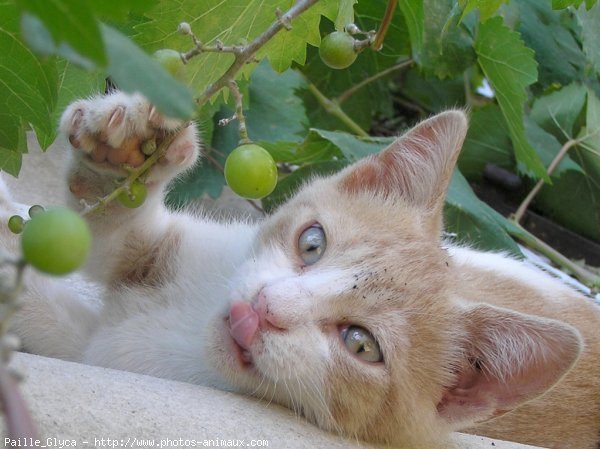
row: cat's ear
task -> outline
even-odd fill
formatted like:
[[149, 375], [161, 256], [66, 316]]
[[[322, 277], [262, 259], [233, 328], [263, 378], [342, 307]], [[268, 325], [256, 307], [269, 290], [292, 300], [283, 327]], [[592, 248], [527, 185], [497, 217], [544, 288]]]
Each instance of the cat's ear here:
[[369, 191], [386, 195], [398, 195], [413, 203], [424, 207], [434, 213], [441, 212], [446, 191], [459, 153], [466, 134], [468, 125], [465, 113], [459, 110], [451, 110], [437, 115], [422, 122], [395, 141], [379, 154], [366, 158], [342, 172], [340, 185], [341, 189], [350, 193]]
[[572, 367], [580, 355], [583, 345], [580, 335], [576, 329], [563, 322], [524, 314], [483, 304], [479, 304], [465, 310], [464, 321], [467, 330], [463, 363], [457, 369], [456, 383], [447, 389], [437, 407], [439, 415], [456, 428], [487, 420], [501, 415], [543, 394], [560, 380]]

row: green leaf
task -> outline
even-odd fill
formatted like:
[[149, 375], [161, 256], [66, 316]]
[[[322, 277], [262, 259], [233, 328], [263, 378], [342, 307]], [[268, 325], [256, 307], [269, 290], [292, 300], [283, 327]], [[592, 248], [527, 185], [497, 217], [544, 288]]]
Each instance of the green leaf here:
[[[15, 177], [17, 177], [20, 171], [22, 162], [22, 155], [27, 152], [27, 139], [25, 130], [25, 126], [17, 122], [15, 126], [17, 137], [17, 144], [13, 147], [8, 148], [3, 146], [0, 143], [0, 171], [4, 171]], [[0, 114], [0, 118], [4, 118]]]
[[[18, 4], [23, 9], [41, 20], [52, 37], [55, 47], [70, 47], [81, 56], [90, 60], [99, 66], [104, 66], [107, 62], [98, 22], [86, 1], [78, 0], [19, 0]], [[39, 28], [24, 29], [24, 35], [37, 32]]]
[[548, 86], [554, 83], [565, 85], [569, 84], [574, 80], [583, 78], [583, 72], [586, 62], [585, 56], [566, 22], [570, 16], [570, 12], [563, 12], [553, 11], [547, 1], [531, 0], [523, 0], [518, 3], [520, 14], [520, 24], [518, 29], [526, 45], [535, 51], [535, 56], [538, 63], [539, 81], [543, 86]]
[[354, 6], [359, 0], [341, 0], [339, 3], [339, 7], [336, 19], [335, 20], [335, 29], [338, 31], [343, 31], [348, 24], [354, 23]]
[[420, 54], [417, 58], [419, 65], [428, 73], [432, 73], [441, 78], [453, 77], [462, 74], [464, 70], [472, 65], [475, 61], [472, 38], [464, 27], [459, 25], [451, 26], [445, 26], [453, 14], [454, 0], [424, 0], [425, 15], [423, 40]]
[[461, 20], [468, 14], [473, 10], [478, 9], [480, 14], [480, 21], [484, 22], [494, 15], [494, 14], [503, 3], [507, 3], [509, 0], [459, 0], [459, 4], [464, 8]]
[[501, 17], [494, 17], [481, 24], [475, 46], [479, 63], [493, 90], [508, 126], [520, 170], [530, 176], [549, 180], [543, 164], [527, 140], [525, 135], [523, 119], [523, 106], [526, 100], [526, 87], [536, 81], [537, 77], [536, 64], [533, 51], [525, 46], [517, 33], [504, 26]]
[[294, 195], [298, 189], [310, 179], [317, 176], [327, 176], [339, 171], [348, 165], [348, 161], [339, 160], [333, 161], [318, 162], [298, 169], [285, 177], [279, 181], [274, 191], [267, 197], [262, 200], [263, 207], [267, 213], [271, 213], [275, 209]]
[[455, 107], [460, 104], [466, 104], [465, 93], [464, 80], [462, 76], [452, 79], [447, 79], [441, 80], [432, 76], [425, 76], [416, 68], [407, 72], [403, 80], [401, 88], [401, 92], [416, 104], [421, 106], [432, 112], [440, 112]]
[[140, 49], [128, 38], [113, 28], [107, 25], [102, 25], [102, 32], [109, 59], [108, 72], [111, 77], [122, 90], [129, 92], [139, 92], [145, 95], [165, 116], [180, 118], [190, 118], [195, 110], [195, 106], [192, 97], [192, 92], [184, 85], [176, 80], [158, 63]]
[[459, 241], [483, 250], [504, 250], [516, 255], [522, 255], [517, 245], [506, 231], [514, 226], [508, 220], [477, 198], [465, 179], [459, 171], [455, 170], [448, 190], [444, 212], [447, 231], [456, 233]]
[[290, 70], [278, 75], [264, 60], [257, 68], [252, 75], [249, 90], [249, 109], [246, 113], [246, 123], [250, 137], [255, 140], [277, 141], [275, 140], [300, 141], [308, 128], [308, 120], [303, 101], [295, 93], [306, 86], [304, 79], [298, 72]]
[[496, 104], [491, 104], [479, 109], [474, 109], [470, 116], [469, 129], [458, 162], [460, 170], [468, 180], [480, 180], [484, 169], [487, 164], [493, 164], [508, 170], [513, 170], [515, 165], [514, 157], [508, 129], [503, 119], [502, 112]]
[[[53, 132], [54, 126], [50, 118], [56, 104], [57, 88], [57, 74], [55, 64], [52, 60], [43, 62], [30, 51], [17, 37], [18, 26], [18, 12], [10, 3], [0, 4], [0, 60], [0, 110], [4, 114], [11, 115], [31, 124], [42, 133], [49, 134]], [[0, 135], [5, 139], [3, 145], [13, 148], [19, 143], [14, 140], [15, 132], [7, 129], [16, 123], [16, 119], [0, 123]]]
[[423, 46], [423, 40], [425, 24], [424, 19], [424, 0], [406, 0], [399, 2], [399, 7], [404, 15], [410, 38], [413, 59], [418, 63], [421, 63], [421, 53]]
[[585, 133], [588, 137], [583, 141], [581, 146], [576, 148], [576, 153], [581, 164], [586, 168], [586, 172], [595, 180], [600, 183], [600, 98], [596, 95], [592, 89], [587, 89], [586, 127]]
[[[192, 48], [189, 37], [179, 35], [176, 30], [180, 21], [187, 21], [196, 35], [203, 43], [214, 44], [218, 39], [228, 45], [250, 42], [267, 29], [276, 19], [275, 10], [279, 8], [286, 12], [293, 3], [289, 0], [275, 0], [268, 2], [261, 0], [181, 0], [175, 3], [170, 0], [159, 0], [156, 5], [144, 14], [149, 20], [136, 27], [137, 34], [136, 39], [146, 50], [154, 51], [160, 48], [173, 48], [183, 52]], [[303, 65], [306, 55], [306, 44], [319, 45], [320, 41], [319, 24], [321, 14], [328, 14], [333, 20], [337, 12], [337, 0], [322, 0], [305, 12], [293, 22], [291, 31], [283, 30], [256, 54], [260, 58], [267, 56], [275, 70], [282, 72], [289, 68], [293, 61]], [[187, 66], [186, 75], [193, 90], [197, 95], [222, 75], [233, 61], [233, 56], [229, 54], [208, 53], [192, 59]], [[255, 67], [248, 64], [239, 75], [247, 77]]]
[[587, 93], [585, 87], [578, 83], [574, 83], [545, 96], [536, 99], [531, 110], [531, 117], [538, 125], [561, 141], [567, 140], [577, 134], [574, 126], [584, 106]]
[[130, 13], [143, 13], [151, 9], [156, 4], [158, 0], [120, 0], [116, 1], [96, 0], [87, 0], [89, 5], [96, 15], [102, 19], [107, 19], [112, 20], [123, 21], [127, 19]]
[[587, 128], [582, 128], [580, 137], [589, 136], [581, 144], [570, 149], [570, 156], [581, 168], [583, 172], [573, 171], [567, 171], [550, 186], [544, 186], [536, 198], [535, 206], [544, 211], [545, 215], [572, 230], [596, 241], [600, 242], [600, 100], [591, 89], [588, 89], [586, 116]]
[[[582, 4], [584, 0], [552, 0], [552, 9], [564, 9], [570, 6], [573, 6], [577, 8]], [[585, 5], [588, 10], [592, 8], [597, 2], [597, 0], [585, 0]]]
[[578, 9], [577, 14], [581, 27], [581, 34], [583, 51], [593, 66], [596, 72], [600, 72], [600, 47], [598, 44], [600, 41], [600, 4], [596, 3], [591, 9], [588, 7], [589, 11], [585, 11], [582, 7]]
[[393, 142], [395, 138], [388, 138], [384, 139], [378, 138], [360, 138], [347, 133], [336, 131], [329, 131], [317, 129], [311, 129], [308, 139], [312, 139], [314, 141], [317, 136], [322, 139], [327, 141], [334, 145], [344, 156], [350, 162], [354, 162], [366, 156], [380, 152], [384, 146]]
[[[533, 146], [547, 168], [559, 152], [562, 146], [560, 142], [551, 134], [547, 132], [534, 121], [528, 117], [525, 120], [525, 129], [528, 140]], [[553, 179], [561, 176], [565, 171], [570, 170], [583, 172], [582, 168], [567, 155], [565, 155], [552, 174]]]
[[552, 186], [545, 185], [537, 195], [533, 205], [538, 209], [543, 210], [545, 216], [583, 236], [600, 242], [600, 181], [595, 179], [586, 172], [587, 167], [577, 159], [577, 154], [573, 153], [573, 157], [581, 166], [586, 174], [573, 171], [567, 171], [559, 179], [554, 181]]

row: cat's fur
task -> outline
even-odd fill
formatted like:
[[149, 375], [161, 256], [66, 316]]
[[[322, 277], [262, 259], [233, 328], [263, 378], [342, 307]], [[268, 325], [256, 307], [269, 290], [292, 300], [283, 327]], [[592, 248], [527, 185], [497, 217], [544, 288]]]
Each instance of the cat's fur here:
[[[164, 188], [173, 177], [192, 166], [199, 152], [194, 126], [184, 127], [149, 180], [149, 198], [140, 209], [126, 209], [115, 202], [104, 213], [88, 216], [95, 240], [86, 271], [100, 292], [101, 304], [81, 301], [78, 290], [67, 282], [28, 271], [25, 303], [13, 326], [29, 352], [234, 390], [274, 400], [298, 411], [319, 426], [361, 439], [407, 446], [430, 447], [454, 430], [466, 430], [490, 436], [555, 448], [595, 449], [600, 439], [600, 313], [592, 301], [527, 264], [499, 254], [484, 253], [454, 246], [441, 240], [443, 199], [468, 126], [462, 111], [448, 111], [420, 124], [378, 155], [366, 159], [329, 178], [313, 180], [262, 224], [226, 223], [166, 210], [162, 204]], [[180, 124], [160, 117], [141, 97], [117, 93], [75, 103], [65, 110], [60, 129], [76, 144], [69, 181], [74, 207], [80, 207], [80, 198], [90, 202], [113, 188], [113, 168], [107, 163], [97, 165], [87, 156], [101, 141], [118, 148], [134, 135], [145, 138]], [[347, 324], [363, 326], [375, 336], [383, 353], [383, 363], [366, 363], [346, 349], [338, 329]], [[316, 222], [323, 226], [328, 244], [320, 260], [308, 267], [298, 255], [299, 233]], [[257, 322], [244, 350], [229, 334], [231, 303]], [[1, 206], [6, 217], [16, 209], [5, 193]], [[3, 232], [4, 247], [15, 249], [17, 239]]]

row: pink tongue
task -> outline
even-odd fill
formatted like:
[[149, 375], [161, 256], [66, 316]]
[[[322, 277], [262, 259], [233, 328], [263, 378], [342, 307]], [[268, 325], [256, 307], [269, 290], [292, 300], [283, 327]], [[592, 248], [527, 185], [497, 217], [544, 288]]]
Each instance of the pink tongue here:
[[229, 318], [230, 334], [233, 338], [243, 349], [248, 350], [257, 331], [259, 326], [259, 318], [256, 312], [252, 309], [251, 305], [245, 302], [236, 302], [231, 305]]

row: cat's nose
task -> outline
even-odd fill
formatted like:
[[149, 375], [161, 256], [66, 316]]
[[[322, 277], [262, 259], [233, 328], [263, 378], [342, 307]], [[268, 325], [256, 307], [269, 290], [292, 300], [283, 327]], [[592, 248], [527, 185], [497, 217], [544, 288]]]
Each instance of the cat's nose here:
[[280, 331], [285, 330], [285, 326], [280, 323], [269, 308], [268, 302], [265, 294], [263, 290], [261, 290], [252, 304], [252, 308], [257, 314], [259, 318], [259, 325], [262, 330], [275, 330]]

